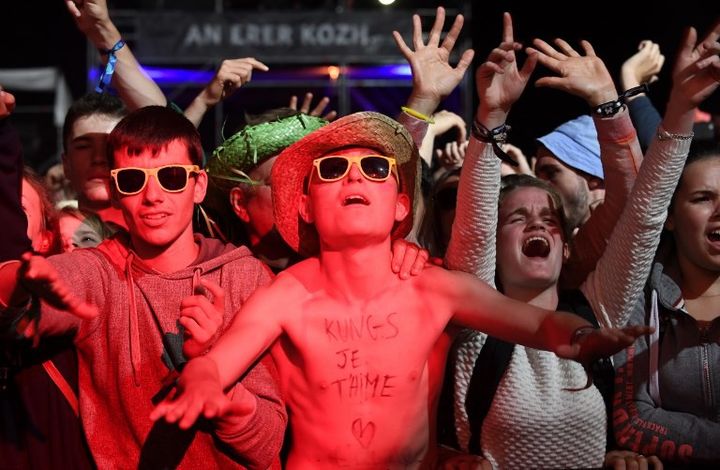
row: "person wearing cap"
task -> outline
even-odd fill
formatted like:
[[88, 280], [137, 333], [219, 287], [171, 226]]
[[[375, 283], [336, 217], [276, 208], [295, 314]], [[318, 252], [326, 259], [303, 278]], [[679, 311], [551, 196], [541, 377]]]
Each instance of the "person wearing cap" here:
[[626, 109], [622, 109], [612, 117], [591, 116], [584, 115], [564, 123], [548, 134], [538, 139], [535, 169], [537, 177], [550, 183], [559, 193], [563, 201], [566, 219], [573, 232], [573, 249], [570, 257], [563, 267], [560, 283], [565, 288], [577, 288], [594, 269], [603, 252], [628, 198], [643, 159], [636, 133]]
[[258, 291], [235, 317], [233, 324], [206, 355], [188, 362], [179, 380], [177, 394], [158, 405], [151, 416], [188, 428], [199, 416], [212, 417], [228, 408], [228, 399], [222, 391], [266, 350], [271, 347], [291, 418], [292, 441], [286, 468], [426, 468], [435, 463], [435, 407], [442, 381], [444, 359], [457, 326], [485, 329], [504, 338], [547, 349], [584, 362], [632, 343], [646, 328], [596, 330], [575, 316], [544, 310], [505, 297], [471, 275], [430, 267], [408, 281], [397, 277], [387, 264], [392, 240], [405, 235], [412, 227], [412, 206], [417, 190], [418, 151], [407, 131], [397, 122], [379, 113], [363, 112], [346, 116], [318, 130], [281, 152], [273, 168], [273, 201], [276, 227], [290, 247], [310, 257], [279, 274], [270, 287]]
[[535, 172], [538, 177], [547, 181], [558, 190], [562, 197], [568, 223], [573, 227], [577, 227], [589, 220], [591, 208], [603, 201], [604, 193], [603, 170], [597, 132], [592, 118], [588, 115], [583, 115], [564, 123], [546, 135], [539, 138], [536, 159]]

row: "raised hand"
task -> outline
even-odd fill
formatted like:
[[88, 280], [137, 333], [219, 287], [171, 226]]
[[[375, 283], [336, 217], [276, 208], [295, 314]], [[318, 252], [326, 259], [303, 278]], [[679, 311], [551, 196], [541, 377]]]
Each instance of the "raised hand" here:
[[484, 63], [479, 66], [476, 72], [476, 86], [480, 102], [476, 119], [490, 129], [505, 123], [506, 117], [511, 107], [521, 95], [524, 90], [537, 62], [536, 54], [531, 53], [526, 60], [521, 69], [518, 69], [516, 51], [522, 48], [520, 43], [514, 41], [514, 35], [511, 15], [506, 12], [503, 16], [503, 28], [502, 41], [499, 46], [493, 49]]
[[553, 77], [544, 77], [537, 80], [535, 84], [540, 87], [549, 87], [564, 91], [582, 98], [591, 106], [596, 106], [618, 98], [618, 94], [612, 78], [603, 62], [596, 54], [591, 44], [584, 40], [580, 42], [584, 55], [581, 55], [565, 41], [561, 39], [555, 39], [555, 47], [540, 39], [535, 39], [533, 43], [535, 47], [527, 47], [528, 53], [536, 53], [540, 63], [560, 76]]
[[22, 256], [20, 267], [17, 274], [20, 284], [28, 293], [36, 295], [54, 307], [68, 312], [82, 319], [91, 319], [97, 317], [99, 313], [97, 307], [82, 300], [73, 294], [66, 283], [60, 278], [56, 269], [45, 257], [32, 255], [29, 251]]
[[96, 47], [108, 49], [114, 45], [120, 38], [120, 34], [110, 19], [106, 0], [66, 0], [65, 2], [68, 10], [72, 16], [78, 28]]
[[502, 162], [501, 167], [501, 173], [503, 176], [509, 174], [525, 174], [535, 176], [532, 168], [527, 157], [520, 148], [509, 143], [505, 143], [500, 146], [502, 150], [516, 162], [519, 164], [516, 166], [511, 166], [505, 162]]
[[652, 83], [658, 79], [657, 75], [660, 71], [664, 63], [665, 59], [661, 52], [658, 44], [648, 40], [643, 40], [639, 45], [637, 52], [626, 60], [621, 67], [621, 78], [623, 90], [627, 90], [645, 83]]
[[200, 279], [200, 285], [209, 291], [213, 299], [212, 303], [205, 295], [199, 292], [182, 300], [179, 322], [184, 328], [185, 338], [183, 345], [183, 354], [189, 359], [199, 356], [211, 346], [217, 337], [223, 322], [225, 293], [223, 288], [208, 279]]
[[432, 114], [442, 100], [452, 92], [462, 79], [474, 55], [474, 51], [470, 49], [464, 51], [457, 65], [453, 67], [449, 64], [449, 59], [464, 22], [463, 15], [458, 15], [441, 44], [440, 39], [445, 20], [445, 9], [438, 6], [435, 21], [429, 34], [427, 44], [423, 43], [421, 21], [417, 14], [413, 15], [413, 49], [407, 46], [399, 32], [393, 30], [393, 36], [399, 49], [410, 65], [413, 77], [413, 89], [407, 105], [417, 111], [428, 116]]
[[242, 86], [251, 81], [253, 70], [269, 71], [269, 69], [265, 64], [253, 58], [249, 57], [247, 58], [241, 58], [224, 60], [218, 69], [215, 76], [200, 94], [207, 107], [215, 106], [218, 102], [228, 97]]
[[443, 149], [436, 149], [436, 158], [444, 168], [461, 168], [464, 161], [467, 146], [468, 148], [469, 141], [464, 141], [459, 144], [456, 141], [448, 142]]
[[269, 71], [269, 67], [253, 58], [239, 58], [235, 59], [224, 60], [213, 78], [184, 111], [185, 116], [198, 128], [207, 110], [213, 107], [222, 100], [228, 97], [238, 89], [252, 79], [252, 74], [254, 70]]
[[467, 128], [465, 122], [462, 117], [448, 110], [441, 110], [432, 115], [432, 117], [434, 122], [428, 127], [428, 132], [431, 133], [435, 136], [439, 136], [453, 129], [457, 129], [458, 134], [456, 141], [460, 143], [464, 142], [467, 138]]
[[718, 21], [702, 41], [697, 44], [697, 32], [692, 26], [686, 31], [673, 68], [673, 86], [669, 102], [668, 108], [683, 107], [687, 109], [693, 108], [699, 104], [717, 89], [720, 82], [720, 41], [720, 21]]
[[[307, 114], [312, 116], [321, 117], [327, 121], [332, 121], [337, 117], [337, 113], [335, 110], [331, 110], [323, 116], [323, 113], [327, 107], [330, 101], [330, 98], [326, 96], [322, 98], [312, 110], [309, 109], [312, 103], [313, 93], [307, 92], [304, 97], [303, 102], [299, 109], [301, 113]], [[292, 95], [288, 107], [295, 110], [298, 110], [298, 96]]]

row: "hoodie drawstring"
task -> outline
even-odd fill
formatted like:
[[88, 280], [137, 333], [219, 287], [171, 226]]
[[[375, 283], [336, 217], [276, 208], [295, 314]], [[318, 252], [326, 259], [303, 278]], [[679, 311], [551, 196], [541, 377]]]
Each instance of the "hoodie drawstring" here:
[[129, 325], [130, 347], [130, 355], [134, 382], [136, 387], [140, 386], [139, 374], [141, 359], [141, 353], [139, 331], [139, 321], [136, 302], [134, 286], [134, 280], [132, 274], [132, 265], [134, 256], [131, 251], [126, 258], [125, 277], [129, 295], [130, 311]]
[[649, 345], [649, 394], [657, 406], [660, 407], [661, 403], [659, 388], [659, 343], [660, 327], [658, 303], [658, 296], [657, 292], [654, 288], [651, 293], [651, 306], [649, 322], [649, 326], [655, 327], [654, 332], [650, 334]]

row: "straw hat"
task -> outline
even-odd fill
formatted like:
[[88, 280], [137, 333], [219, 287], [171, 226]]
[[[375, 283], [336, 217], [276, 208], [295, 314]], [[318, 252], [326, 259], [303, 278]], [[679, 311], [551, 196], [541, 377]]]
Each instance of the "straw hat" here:
[[[374, 149], [379, 154], [396, 158], [401, 183], [400, 191], [408, 196], [412, 203], [415, 199], [416, 193], [419, 189], [419, 157], [417, 149], [408, 131], [398, 122], [382, 114], [374, 112], [359, 112], [341, 118], [313, 132], [280, 153], [273, 167], [271, 178], [275, 225], [287, 244], [296, 251], [304, 255], [316, 255], [319, 250], [318, 235], [313, 225], [305, 223], [299, 215], [299, 203], [305, 180], [313, 168], [313, 160], [332, 151], [354, 146]], [[403, 221], [396, 223], [392, 233], [393, 240], [407, 235], [413, 226], [412, 210]]]

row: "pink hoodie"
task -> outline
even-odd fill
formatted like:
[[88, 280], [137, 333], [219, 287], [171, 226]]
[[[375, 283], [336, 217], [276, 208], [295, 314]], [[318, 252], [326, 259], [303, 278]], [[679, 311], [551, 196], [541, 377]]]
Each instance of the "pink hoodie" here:
[[135, 257], [122, 236], [107, 240], [96, 249], [84, 249], [48, 258], [75, 294], [98, 306], [101, 315], [94, 320], [82, 321], [43, 303], [39, 331], [42, 336], [74, 331], [79, 361], [79, 391], [81, 417], [91, 452], [99, 468], [256, 468], [279, 467], [279, 454], [287, 417], [277, 384], [275, 367], [269, 359], [263, 359], [241, 379], [241, 384], [258, 398], [257, 412], [239, 429], [220, 429], [207, 422], [185, 432], [164, 423], [151, 423], [149, 416], [154, 406], [152, 399], [163, 387], [163, 380], [182, 362], [182, 333], [178, 322], [181, 299], [193, 294], [195, 283], [203, 276], [221, 285], [226, 291], [224, 330], [237, 310], [257, 287], [268, 284], [271, 278], [269, 270], [244, 247], [239, 248], [197, 235], [201, 249], [197, 260], [185, 269], [169, 274], [154, 272]]

